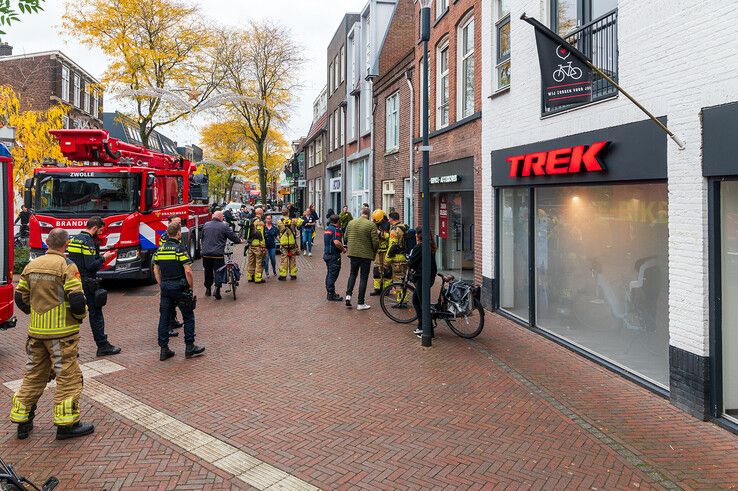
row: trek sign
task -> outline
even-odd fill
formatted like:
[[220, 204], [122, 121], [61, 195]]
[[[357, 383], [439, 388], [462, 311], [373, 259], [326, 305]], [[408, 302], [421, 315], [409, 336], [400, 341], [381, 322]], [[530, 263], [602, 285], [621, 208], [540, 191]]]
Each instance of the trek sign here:
[[600, 141], [591, 144], [560, 148], [548, 151], [542, 151], [507, 157], [506, 161], [509, 165], [509, 177], [513, 179], [524, 177], [570, 174], [578, 174], [582, 172], [606, 172], [606, 167], [602, 161], [598, 159], [598, 154], [608, 145], [609, 141]]

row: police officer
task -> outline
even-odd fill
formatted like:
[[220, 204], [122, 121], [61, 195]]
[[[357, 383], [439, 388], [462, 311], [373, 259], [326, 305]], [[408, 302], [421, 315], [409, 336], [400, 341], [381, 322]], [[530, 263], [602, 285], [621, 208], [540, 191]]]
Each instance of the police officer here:
[[406, 250], [406, 235], [408, 231], [408, 226], [400, 221], [399, 213], [395, 212], [389, 213], [390, 232], [389, 247], [386, 255], [388, 263], [391, 265], [393, 281], [402, 281], [407, 268], [407, 260], [406, 255], [409, 251]]
[[[172, 305], [172, 310], [170, 327], [169, 334], [170, 337], [178, 337], [178, 332], [175, 330], [183, 327], [183, 323], [180, 323], [177, 319], [176, 306]], [[175, 222], [181, 224], [181, 219], [178, 215], [173, 215], [168, 218], [168, 225]], [[160, 236], [160, 245], [165, 243], [168, 239], [168, 235], [166, 231]]]
[[100, 216], [92, 216], [87, 223], [86, 230], [71, 239], [67, 247], [68, 256], [75, 264], [79, 270], [89, 313], [90, 324], [95, 342], [97, 346], [97, 356], [114, 355], [120, 353], [121, 349], [109, 343], [105, 330], [105, 324], [100, 297], [98, 291], [101, 291], [97, 274], [106, 260], [110, 258], [115, 252], [109, 251], [101, 256], [97, 237], [106, 225]]
[[296, 218], [289, 208], [283, 208], [283, 217], [278, 221], [279, 239], [281, 255], [278, 280], [285, 281], [288, 273], [292, 280], [297, 279], [297, 264], [296, 259], [300, 254], [298, 235], [298, 230], [302, 224], [302, 219]]
[[247, 262], [247, 280], [258, 284], [265, 283], [263, 276], [263, 261], [266, 251], [264, 232], [265, 225], [263, 219], [263, 208], [257, 207], [255, 211], [255, 216], [248, 227], [246, 233], [247, 253], [248, 257]]
[[386, 269], [390, 266], [386, 256], [389, 245], [389, 241], [390, 235], [389, 231], [390, 225], [384, 211], [380, 209], [376, 209], [372, 214], [372, 220], [375, 224], [377, 228], [377, 232], [379, 239], [379, 248], [376, 254], [373, 274], [374, 282], [374, 290], [369, 296], [377, 296], [381, 294], [383, 288], [392, 281], [388, 278], [392, 275], [387, 275]]
[[26, 439], [33, 428], [36, 405], [51, 377], [56, 379], [53, 416], [57, 431], [56, 438], [60, 440], [91, 434], [94, 430], [94, 425], [80, 422], [79, 399], [82, 391], [83, 377], [78, 361], [79, 327], [86, 314], [86, 303], [79, 271], [73, 262], [64, 256], [69, 236], [64, 229], [56, 228], [50, 231], [46, 241], [48, 249], [45, 255], [34, 260], [26, 266], [20, 278], [15, 295], [15, 302], [19, 309], [30, 316], [29, 334], [26, 343], [27, 360], [26, 371], [21, 387], [12, 397], [11, 421], [17, 423], [17, 439]]
[[154, 275], [161, 289], [160, 306], [160, 316], [158, 328], [158, 343], [160, 347], [160, 361], [164, 361], [176, 354], [168, 346], [169, 337], [168, 333], [173, 306], [178, 306], [183, 315], [185, 340], [186, 346], [185, 357], [190, 358], [203, 353], [206, 348], [195, 345], [195, 325], [194, 308], [195, 298], [192, 293], [193, 281], [191, 266], [192, 261], [187, 252], [187, 248], [181, 242], [181, 224], [172, 222], [167, 229], [167, 240], [156, 252], [154, 258]]
[[324, 232], [324, 258], [327, 268], [326, 281], [327, 301], [342, 301], [343, 297], [339, 296], [335, 290], [335, 283], [339, 276], [341, 268], [341, 254], [347, 251], [343, 244], [342, 235], [340, 229], [340, 221], [338, 215], [333, 214], [329, 218], [329, 223]]

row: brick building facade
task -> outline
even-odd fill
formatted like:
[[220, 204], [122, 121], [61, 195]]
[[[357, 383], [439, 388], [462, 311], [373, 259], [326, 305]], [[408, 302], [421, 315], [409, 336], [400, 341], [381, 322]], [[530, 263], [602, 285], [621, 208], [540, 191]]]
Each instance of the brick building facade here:
[[71, 59], [59, 51], [54, 51], [12, 56], [12, 48], [4, 44], [2, 52], [8, 54], [0, 57], [0, 84], [11, 86], [18, 93], [23, 110], [45, 111], [55, 104], [64, 104], [70, 108], [66, 123], [66, 128], [102, 128], [103, 91], [98, 81]]
[[[432, 148], [430, 154], [431, 226], [438, 245], [437, 261], [439, 269], [453, 272], [458, 276], [482, 284], [482, 237], [478, 226], [482, 220], [481, 197], [481, 113], [482, 103], [481, 82], [482, 76], [481, 41], [481, 1], [477, 0], [434, 1], [431, 17], [431, 35], [429, 43], [429, 135]], [[424, 89], [421, 83], [423, 55], [422, 43], [418, 43], [415, 52], [413, 84], [419, 97], [415, 105], [415, 121], [421, 121], [421, 103]], [[416, 3], [416, 26], [413, 33], [419, 32], [420, 3]], [[420, 143], [422, 127], [416, 124], [416, 143]], [[416, 161], [419, 167], [422, 156], [417, 152]], [[421, 207], [417, 206], [417, 212], [419, 224]]]

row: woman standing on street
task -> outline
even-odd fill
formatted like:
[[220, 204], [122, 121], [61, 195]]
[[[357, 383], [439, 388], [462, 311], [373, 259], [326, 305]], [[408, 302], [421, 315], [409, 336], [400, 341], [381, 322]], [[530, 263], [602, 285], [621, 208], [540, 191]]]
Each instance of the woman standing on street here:
[[309, 207], [304, 213], [302, 233], [302, 243], [304, 244], [303, 255], [312, 256], [312, 246], [316, 223], [316, 219], [313, 213]]
[[269, 277], [269, 263], [271, 263], [272, 273], [277, 277], [276, 260], [276, 255], [278, 228], [273, 225], [273, 219], [271, 214], [265, 216], [264, 238], [265, 242], [266, 254], [263, 259], [264, 263], [264, 267], [263, 268], [266, 274], [266, 277]]

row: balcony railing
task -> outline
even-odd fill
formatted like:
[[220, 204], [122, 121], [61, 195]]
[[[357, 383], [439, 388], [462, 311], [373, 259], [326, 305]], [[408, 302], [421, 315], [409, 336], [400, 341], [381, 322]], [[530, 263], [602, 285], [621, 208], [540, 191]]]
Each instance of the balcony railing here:
[[[616, 82], [618, 81], [618, 50], [617, 23], [618, 11], [615, 9], [586, 24], [567, 34], [565, 39], [592, 60], [593, 64], [609, 76]], [[616, 95], [617, 91], [614, 87], [597, 73], [593, 73], [592, 96], [593, 101], [604, 99]], [[549, 114], [564, 111], [574, 106], [560, 106], [552, 108], [543, 106], [543, 114]]]

